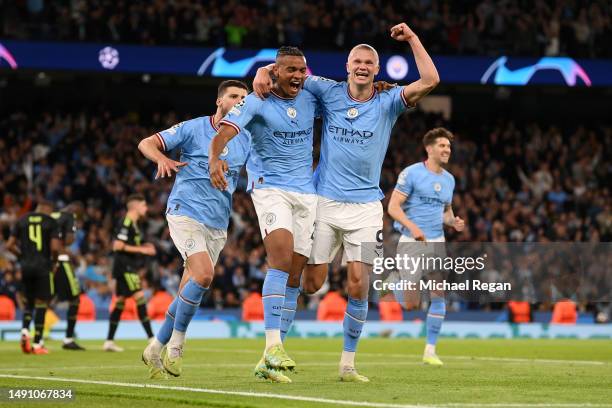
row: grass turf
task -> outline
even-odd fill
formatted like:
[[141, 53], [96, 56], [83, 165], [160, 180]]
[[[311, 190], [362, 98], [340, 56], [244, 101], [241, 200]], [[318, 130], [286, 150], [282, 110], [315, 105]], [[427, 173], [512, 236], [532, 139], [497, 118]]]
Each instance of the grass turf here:
[[[356, 361], [359, 371], [370, 378], [370, 384], [348, 384], [337, 381], [337, 365], [341, 348], [341, 339], [290, 339], [286, 342], [286, 349], [298, 364], [298, 373], [290, 374], [293, 384], [274, 384], [258, 381], [251, 372], [261, 353], [264, 340], [235, 339], [231, 340], [188, 340], [185, 350], [183, 376], [163, 381], [148, 380], [147, 369], [139, 359], [146, 341], [117, 341], [127, 350], [123, 353], [109, 353], [101, 351], [101, 342], [81, 342], [88, 350], [84, 352], [62, 351], [59, 342], [47, 342], [51, 352], [48, 356], [21, 355], [18, 342], [0, 342], [0, 386], [5, 397], [7, 388], [73, 388], [76, 406], [90, 408], [113, 406], [145, 407], [149, 408], [192, 405], [219, 407], [318, 407], [335, 405], [330, 401], [312, 400], [320, 399], [369, 403], [374, 407], [412, 405], [442, 406], [452, 404], [499, 407], [512, 404], [516, 407], [573, 405], [612, 406], [612, 345], [606, 340], [474, 340], [441, 339], [437, 351], [445, 363], [443, 367], [428, 367], [420, 363], [424, 340], [404, 339], [362, 339]], [[70, 383], [44, 379], [6, 378], [1, 375], [11, 375], [155, 385], [250, 393], [256, 394], [241, 395], [155, 388], [134, 388], [111, 384]], [[274, 399], [259, 394], [302, 396], [307, 400]], [[7, 407], [42, 406], [38, 403], [11, 402]], [[46, 402], [44, 407], [67, 406], [65, 402]]]

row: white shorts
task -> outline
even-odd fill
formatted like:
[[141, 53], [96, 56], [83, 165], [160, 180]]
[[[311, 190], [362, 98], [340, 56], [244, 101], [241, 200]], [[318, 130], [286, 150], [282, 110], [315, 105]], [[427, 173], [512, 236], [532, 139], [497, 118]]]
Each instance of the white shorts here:
[[309, 257], [311, 251], [315, 217], [317, 209], [317, 196], [313, 194], [308, 194], [286, 191], [274, 188], [254, 189], [251, 194], [252, 199], [258, 218], [261, 234], [263, 239], [275, 229], [286, 229], [292, 233], [294, 242], [294, 252]]
[[319, 264], [330, 263], [334, 258], [339, 248], [343, 244], [346, 260], [350, 262], [357, 261], [372, 264], [374, 258], [383, 256], [382, 247], [383, 211], [381, 201], [366, 203], [344, 203], [319, 196], [312, 252], [308, 264]]
[[[446, 256], [445, 246], [442, 244], [430, 244], [433, 243], [445, 243], [445, 237], [443, 236], [432, 239], [426, 239], [426, 241], [416, 241], [414, 238], [401, 235], [397, 248], [397, 255], [403, 256], [406, 255], [413, 258], [444, 257]], [[414, 282], [419, 281], [432, 270], [425, 268], [425, 274], [424, 269], [420, 264], [415, 270], [411, 266], [407, 269], [397, 268], [401, 279]], [[415, 265], [411, 263], [408, 265]]]
[[169, 215], [166, 216], [169, 227], [170, 235], [176, 247], [179, 251], [184, 260], [195, 253], [204, 252], [208, 253], [214, 266], [216, 264], [220, 253], [224, 246], [227, 238], [227, 231], [222, 229], [217, 229], [208, 227], [189, 217], [180, 215]]

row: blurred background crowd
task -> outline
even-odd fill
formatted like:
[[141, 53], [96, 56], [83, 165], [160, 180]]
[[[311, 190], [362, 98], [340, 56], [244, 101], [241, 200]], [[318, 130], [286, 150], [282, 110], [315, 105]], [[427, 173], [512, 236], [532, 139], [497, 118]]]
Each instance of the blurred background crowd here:
[[[543, 123], [493, 120], [480, 122], [450, 123], [438, 115], [415, 111], [401, 116], [395, 127], [381, 177], [381, 186], [386, 195], [385, 206], [400, 171], [410, 164], [424, 159], [421, 136], [433, 126], [446, 126], [457, 135], [448, 169], [457, 180], [453, 206], [456, 214], [466, 220], [467, 228], [462, 234], [447, 230], [449, 241], [518, 242], [598, 242], [612, 240], [612, 218], [610, 194], [612, 127], [581, 124], [563, 128]], [[12, 224], [41, 198], [51, 199], [59, 209], [75, 200], [84, 203], [84, 211], [78, 218], [76, 239], [71, 249], [75, 256], [78, 276], [84, 291], [99, 309], [108, 309], [111, 299], [110, 275], [113, 228], [125, 210], [125, 198], [133, 191], [147, 196], [150, 211], [142, 226], [146, 241], [154, 243], [159, 252], [143, 271], [148, 297], [160, 289], [175, 295], [182, 270], [182, 260], [172, 244], [164, 217], [165, 205], [173, 180], [152, 180], [156, 167], [140, 154], [136, 145], [143, 138], [187, 118], [174, 112], [155, 113], [145, 116], [135, 111], [117, 115], [101, 109], [97, 112], [47, 112], [37, 115], [16, 111], [0, 120], [0, 190], [1, 194], [0, 223], [5, 238]], [[250, 293], [258, 291], [266, 271], [265, 254], [251, 200], [245, 192], [244, 177], [235, 196], [228, 241], [216, 267], [213, 287], [203, 306], [216, 309], [239, 308]], [[15, 258], [0, 244], [0, 291], [18, 303], [19, 271]], [[318, 296], [301, 297], [301, 308], [316, 309], [322, 295], [330, 289], [342, 292], [345, 282], [345, 273], [340, 261], [330, 267], [329, 283]], [[390, 246], [398, 237], [386, 215], [384, 236]], [[456, 301], [455, 310], [492, 307]], [[587, 301], [578, 306], [584, 311], [593, 309]]]
[[155, 45], [185, 45], [259, 48], [263, 45], [272, 48], [284, 44], [291, 44], [308, 49], [342, 50], [356, 43], [370, 43], [380, 51], [394, 51], [401, 45], [389, 40], [388, 28], [398, 21], [406, 21], [419, 35], [430, 51], [437, 54], [553, 56], [562, 55], [603, 58], [612, 56], [612, 3], [606, 0], [472, 0], [453, 1], [423, 0], [388, 1], [378, 0], [342, 0], [290, 1], [268, 0], [193, 1], [187, 0], [157, 1], [65, 0], [54, 1], [42, 0], [0, 0], [0, 37], [20, 39], [128, 43]]

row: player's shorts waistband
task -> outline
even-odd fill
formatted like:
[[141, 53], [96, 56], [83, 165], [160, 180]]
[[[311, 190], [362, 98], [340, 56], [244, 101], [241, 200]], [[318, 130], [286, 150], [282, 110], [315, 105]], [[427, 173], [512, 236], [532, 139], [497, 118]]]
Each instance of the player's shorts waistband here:
[[70, 258], [68, 254], [62, 254], [58, 256], [57, 260], [60, 262], [69, 262], [70, 260]]

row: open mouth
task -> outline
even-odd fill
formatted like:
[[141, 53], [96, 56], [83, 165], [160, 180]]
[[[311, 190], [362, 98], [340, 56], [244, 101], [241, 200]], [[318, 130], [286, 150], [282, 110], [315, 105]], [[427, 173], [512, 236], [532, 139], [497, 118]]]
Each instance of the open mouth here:
[[368, 78], [369, 74], [366, 72], [356, 72], [355, 75], [355, 77]]
[[290, 89], [294, 92], [296, 92], [300, 89], [301, 83], [299, 80], [291, 80], [289, 84]]

